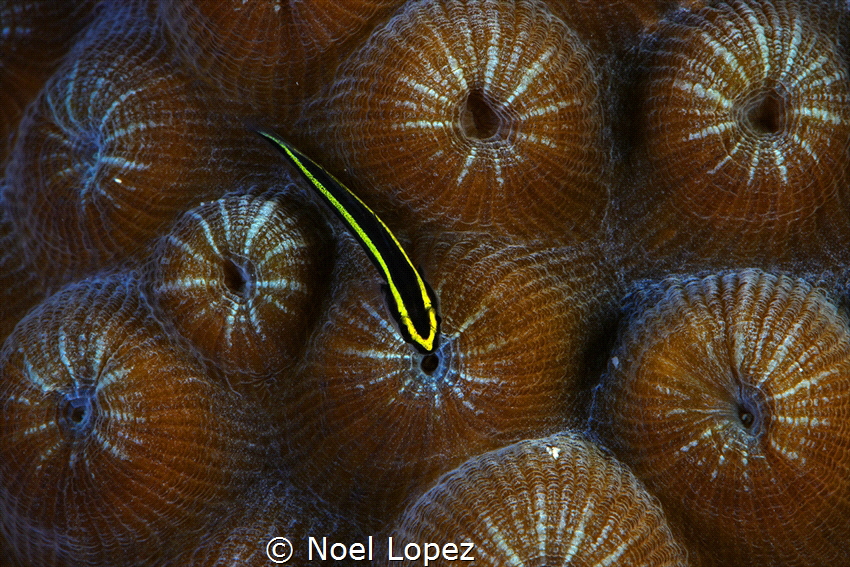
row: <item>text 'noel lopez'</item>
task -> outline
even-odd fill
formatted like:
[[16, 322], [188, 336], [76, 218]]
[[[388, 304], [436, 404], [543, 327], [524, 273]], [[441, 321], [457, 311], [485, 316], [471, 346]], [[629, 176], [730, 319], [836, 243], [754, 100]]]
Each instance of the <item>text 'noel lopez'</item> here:
[[[450, 561], [474, 561], [474, 543], [467, 542], [461, 543], [450, 542], [442, 544], [429, 542], [423, 543], [412, 542], [406, 543], [395, 541], [393, 537], [388, 537], [387, 547], [388, 561], [422, 561], [424, 567], [439, 559]], [[358, 542], [347, 545], [337, 542], [328, 545], [327, 537], [317, 538], [310, 536], [308, 540], [308, 559], [324, 561], [329, 560], [337, 561], [345, 559], [371, 561], [374, 557], [374, 545], [373, 536], [368, 536], [366, 543]]]

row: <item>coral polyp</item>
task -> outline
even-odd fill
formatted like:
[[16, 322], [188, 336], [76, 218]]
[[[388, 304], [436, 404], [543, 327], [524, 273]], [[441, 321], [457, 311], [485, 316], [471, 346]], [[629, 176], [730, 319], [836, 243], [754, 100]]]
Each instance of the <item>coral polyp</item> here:
[[[472, 458], [444, 476], [426, 493], [405, 511], [393, 533], [397, 542], [434, 542], [443, 550], [446, 542], [471, 544], [476, 564], [496, 567], [512, 563], [523, 565], [641, 565], [655, 567], [683, 567], [687, 565], [686, 552], [673, 538], [660, 505], [624, 465], [579, 434], [566, 432], [544, 438], [527, 440]], [[466, 565], [460, 556], [446, 565]], [[407, 560], [400, 565], [416, 565], [415, 561]], [[401, 552], [397, 549], [392, 552], [401, 558]]]
[[166, 336], [138, 292], [136, 278], [129, 274], [79, 282], [57, 293], [24, 318], [0, 350], [0, 393], [4, 402], [0, 423], [0, 525], [19, 558], [35, 565], [74, 565], [139, 564], [162, 560], [187, 545], [194, 545], [263, 473], [264, 452], [272, 446], [262, 424], [223, 384], [207, 379], [201, 365]]
[[850, 485], [846, 472], [850, 466], [850, 421], [850, 338], [848, 316], [828, 293], [799, 279], [747, 270], [703, 277], [678, 277], [635, 293], [634, 316], [596, 394], [595, 420], [598, 430], [620, 458], [629, 464], [661, 500], [674, 523], [706, 565], [772, 564], [783, 565], [846, 563], [850, 557], [849, 537]]
[[248, 174], [253, 146], [241, 143], [249, 134], [228, 125], [227, 115], [211, 110], [212, 96], [196, 86], [193, 78], [173, 63], [173, 57], [142, 9], [131, 4], [111, 6], [84, 33], [24, 115], [7, 167], [3, 198], [26, 251], [33, 259], [34, 268], [50, 290], [126, 261], [140, 262], [148, 252], [146, 248], [183, 210], [215, 195], [219, 186]]
[[203, 204], [187, 212], [158, 243], [148, 275], [151, 298], [165, 319], [207, 359], [234, 381], [266, 377], [293, 365], [309, 333], [323, 283], [330, 273], [328, 263], [332, 254], [326, 238], [316, 227], [322, 228], [321, 219], [308, 207], [299, 207], [280, 187], [253, 194], [236, 194]]
[[596, 256], [571, 249], [539, 250], [498, 240], [482, 241], [482, 234], [450, 233], [418, 244], [413, 255], [434, 287], [443, 316], [441, 344], [434, 353], [423, 355], [405, 342], [396, 329], [379, 288], [372, 280], [364, 254], [352, 245], [339, 255], [351, 259], [334, 280], [333, 304], [326, 323], [312, 339], [298, 377], [299, 394], [293, 402], [284, 404], [291, 428], [288, 438], [296, 457], [296, 475], [319, 482], [314, 489], [326, 499], [384, 523], [412, 491], [421, 490], [438, 475], [475, 454], [522, 438], [544, 435], [583, 421], [579, 401], [590, 344], [601, 331], [600, 307], [608, 297], [609, 275], [592, 264]]
[[315, 104], [318, 138], [337, 162], [367, 190], [381, 212], [395, 207], [395, 214], [412, 209], [413, 214], [404, 215], [405, 222], [420, 222], [423, 209], [449, 227], [466, 230], [493, 225], [501, 233], [556, 239], [566, 235], [585, 239], [599, 230], [608, 200], [608, 186], [604, 183], [605, 143], [603, 136], [603, 111], [591, 54], [580, 38], [539, 1], [450, 0], [409, 2], [342, 65], [337, 78]]
[[[778, 2], [735, 1], [711, 3], [699, 10], [677, 12], [661, 23], [645, 51], [645, 84], [640, 107], [640, 183], [630, 201], [638, 219], [633, 234], [643, 246], [663, 256], [687, 254], [714, 261], [724, 257], [745, 262], [801, 261], [831, 253], [835, 243], [846, 239], [850, 231], [847, 216], [847, 169], [850, 140], [850, 83], [844, 49], [838, 36], [845, 9], [829, 2], [779, 1]], [[653, 199], [645, 199], [644, 185], [654, 187]], [[690, 247], [682, 249], [680, 236], [689, 239]], [[684, 224], [689, 230], [683, 235], [676, 228]]]

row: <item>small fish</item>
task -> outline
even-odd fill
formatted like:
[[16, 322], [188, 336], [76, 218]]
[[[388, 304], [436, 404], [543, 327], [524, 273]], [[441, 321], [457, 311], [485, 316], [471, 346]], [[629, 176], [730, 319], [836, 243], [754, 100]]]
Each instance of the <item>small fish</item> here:
[[436, 306], [436, 297], [432, 289], [416, 269], [396, 238], [382, 220], [357, 196], [326, 170], [273, 133], [257, 129], [259, 134], [272, 143], [303, 176], [348, 228], [361, 245], [386, 282], [382, 287], [387, 298], [388, 306], [397, 323], [404, 340], [423, 354], [433, 353], [438, 347], [440, 319]]

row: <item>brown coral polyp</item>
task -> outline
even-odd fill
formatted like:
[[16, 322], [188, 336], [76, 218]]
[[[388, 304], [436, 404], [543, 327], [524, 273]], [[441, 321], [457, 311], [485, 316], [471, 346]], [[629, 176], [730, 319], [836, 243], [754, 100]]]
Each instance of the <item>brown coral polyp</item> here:
[[845, 9], [830, 2], [801, 2], [794, 0], [767, 2], [737, 0], [678, 10], [658, 25], [644, 52], [644, 86], [638, 120], [640, 135], [634, 193], [626, 199], [637, 220], [628, 236], [660, 258], [703, 259], [711, 266], [730, 261], [742, 266], [800, 262], [822, 264], [850, 234], [847, 212], [847, 169], [850, 138], [850, 92], [844, 50], [836, 38]]
[[540, 1], [432, 0], [409, 2], [341, 65], [338, 75], [310, 112], [319, 145], [324, 144], [334, 159], [332, 165], [345, 172], [379, 212], [389, 211], [417, 227], [424, 220], [411, 211], [428, 211], [428, 216], [459, 230], [492, 225], [502, 232], [528, 238], [547, 237], [564, 241], [587, 239], [599, 230], [609, 196], [604, 173], [603, 112], [592, 55], [579, 37]]
[[320, 295], [326, 289], [333, 258], [328, 239], [329, 231], [315, 211], [300, 202], [297, 192], [275, 185], [263, 191], [255, 188], [243, 194], [234, 194], [201, 205], [185, 213], [156, 246], [149, 272], [149, 286], [152, 299], [163, 315], [203, 356], [235, 382], [270, 376], [295, 363], [315, 319]]
[[[469, 565], [468, 558], [473, 556], [476, 565], [499, 567], [505, 565], [557, 565], [683, 567], [687, 565], [686, 552], [673, 538], [660, 505], [625, 466], [578, 433], [566, 432], [540, 439], [527, 440], [474, 457], [444, 476], [403, 513], [393, 533], [395, 542], [434, 542], [443, 550], [446, 543], [473, 544], [465, 561], [457, 554], [442, 565]], [[402, 558], [402, 544], [391, 552]], [[399, 565], [415, 565], [417, 561], [401, 560]]]
[[133, 273], [75, 283], [42, 303], [16, 327], [0, 354], [0, 525], [18, 560], [31, 565], [137, 565], [157, 562], [198, 541], [264, 472], [272, 437], [257, 411], [245, 407], [224, 385], [208, 378], [199, 364], [166, 336], [141, 297]]
[[847, 516], [850, 511], [850, 484], [846, 473], [850, 464], [850, 338], [847, 315], [827, 292], [800, 279], [747, 270], [703, 277], [680, 276], [636, 291], [629, 324], [595, 398], [594, 421], [608, 443], [661, 500], [671, 518], [704, 565], [811, 565], [847, 563], [849, 557]]
[[30, 107], [21, 122], [19, 135], [6, 170], [7, 183], [2, 196], [25, 248], [46, 285], [54, 291], [63, 285], [122, 262], [136, 261], [149, 252], [146, 247], [181, 211], [215, 194], [230, 181], [249, 175], [261, 155], [250, 133], [223, 114], [212, 109], [210, 94], [197, 88], [194, 79], [178, 67], [153, 22], [146, 17], [143, 7], [131, 2], [110, 7], [90, 26]]
[[363, 252], [349, 245], [339, 254], [343, 262], [334, 279], [333, 301], [324, 324], [312, 339], [296, 381], [302, 393], [293, 401], [282, 404], [292, 432], [289, 436], [297, 475], [314, 487], [325, 498], [377, 527], [389, 520], [408, 496], [424, 489], [431, 480], [474, 454], [526, 437], [543, 435], [583, 420], [579, 399], [591, 337], [601, 332], [600, 308], [613, 291], [610, 276], [593, 264], [595, 255], [571, 249], [539, 250], [470, 233], [451, 233], [422, 241], [413, 257], [434, 289], [442, 319], [440, 346], [433, 354], [422, 355], [405, 342], [395, 326]]

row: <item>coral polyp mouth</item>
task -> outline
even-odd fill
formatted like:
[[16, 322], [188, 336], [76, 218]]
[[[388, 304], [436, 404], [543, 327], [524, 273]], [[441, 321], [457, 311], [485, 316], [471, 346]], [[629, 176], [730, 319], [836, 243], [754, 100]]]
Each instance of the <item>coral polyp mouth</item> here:
[[469, 139], [478, 140], [483, 142], [504, 139], [507, 135], [508, 130], [503, 110], [483, 89], [474, 88], [469, 93], [466, 99], [462, 104], [460, 110], [460, 123], [463, 134]]
[[[623, 334], [617, 361], [599, 391], [600, 410], [599, 431], [655, 493], [688, 536], [695, 555], [711, 558], [706, 565], [756, 565], [783, 556], [781, 565], [814, 564], [797, 558], [821, 554], [843, 558], [846, 551], [830, 542], [846, 537], [846, 495], [850, 489], [839, 463], [846, 462], [847, 423], [841, 417], [850, 405], [847, 387], [850, 364], [847, 318], [839, 304], [828, 292], [796, 277], [770, 275], [755, 269], [701, 277], [668, 278], [657, 290], [642, 289], [640, 313]], [[831, 526], [815, 535], [789, 530], [790, 522], [773, 518], [793, 518], [794, 525]], [[717, 510], [734, 504], [735, 514], [719, 516]]]
[[758, 389], [748, 385], [742, 385], [737, 394], [733, 406], [734, 418], [736, 423], [748, 437], [755, 439], [761, 438], [766, 432], [768, 417], [764, 405], [763, 394]]
[[[600, 228], [607, 198], [604, 109], [594, 56], [585, 41], [543, 2], [520, 0], [498, 2], [467, 0], [456, 2], [407, 2], [340, 66], [336, 80], [310, 105], [311, 127], [318, 139], [338, 141], [322, 149], [365, 188], [363, 197], [380, 209], [395, 201], [439, 219], [450, 230], [468, 230], [473, 226], [495, 225], [504, 233], [533, 239], [544, 233], [559, 238], [566, 233], [587, 239]], [[403, 222], [414, 226], [422, 223], [422, 215], [412, 215]], [[393, 186], [392, 194], [369, 188]]]
[[420, 362], [420, 368], [422, 372], [428, 375], [433, 374], [435, 370], [439, 367], [441, 361], [440, 356], [434, 353], [426, 355], [425, 354]]
[[59, 427], [61, 432], [66, 439], [77, 438], [86, 434], [92, 429], [97, 411], [94, 387], [86, 386], [61, 395], [57, 406]]
[[749, 430], [754, 427], [755, 423], [755, 417], [753, 413], [747, 408], [744, 406], [738, 407], [738, 416], [741, 423], [745, 428]]
[[253, 293], [255, 278], [253, 274], [256, 268], [250, 260], [228, 257], [223, 260], [223, 268], [224, 274], [223, 281], [227, 290], [239, 298], [245, 300]]
[[789, 95], [779, 87], [775, 87], [759, 92], [746, 98], [737, 108], [738, 120], [744, 130], [757, 137], [781, 135], [787, 129], [788, 117]]
[[411, 371], [409, 380], [405, 380], [402, 386], [402, 390], [412, 394], [416, 397], [429, 394], [436, 395], [446, 387], [450, 387], [456, 382], [458, 377], [454, 362], [456, 354], [456, 343], [453, 339], [442, 336], [440, 340], [440, 345], [433, 353], [423, 354], [417, 352], [411, 353]]

